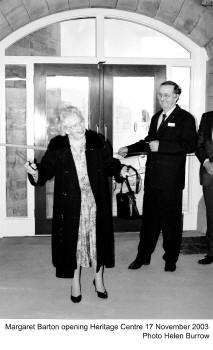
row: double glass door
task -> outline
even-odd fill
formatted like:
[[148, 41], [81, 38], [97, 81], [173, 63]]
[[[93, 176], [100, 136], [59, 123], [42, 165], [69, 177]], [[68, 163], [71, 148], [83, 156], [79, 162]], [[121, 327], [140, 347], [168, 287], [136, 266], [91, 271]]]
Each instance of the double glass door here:
[[[59, 109], [64, 105], [70, 104], [78, 107], [82, 112], [86, 121], [86, 127], [101, 133], [110, 141], [113, 147], [114, 157], [118, 157], [118, 151], [119, 147], [133, 143], [146, 136], [149, 126], [151, 116], [159, 108], [156, 96], [156, 89], [166, 76], [165, 66], [138, 66], [116, 65], [105, 65], [101, 64], [93, 65], [40, 64], [36, 64], [34, 81], [35, 91], [35, 138], [34, 143], [36, 148], [34, 157], [39, 161], [44, 153], [41, 149], [46, 147], [50, 139], [59, 133], [58, 125]], [[35, 234], [50, 234], [52, 213], [54, 179], [44, 186], [35, 188]], [[115, 231], [130, 231], [139, 230], [140, 220], [126, 220], [117, 219], [116, 199], [116, 194], [120, 189], [120, 185], [113, 182], [112, 187], [112, 200]], [[145, 156], [136, 155], [121, 162], [137, 167], [143, 181], [145, 161]], [[142, 212], [143, 185], [136, 199], [140, 215]], [[134, 187], [135, 176], [130, 181]]]

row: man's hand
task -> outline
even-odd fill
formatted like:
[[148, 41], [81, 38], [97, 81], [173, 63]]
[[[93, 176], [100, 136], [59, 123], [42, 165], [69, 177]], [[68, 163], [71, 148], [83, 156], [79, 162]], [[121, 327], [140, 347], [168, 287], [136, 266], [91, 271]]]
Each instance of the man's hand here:
[[128, 148], [126, 147], [122, 147], [118, 150], [118, 154], [123, 157], [125, 157], [126, 156], [128, 152]]
[[154, 152], [158, 152], [159, 145], [159, 141], [158, 140], [154, 140], [154, 141], [149, 142], [149, 146], [151, 151]]
[[209, 175], [213, 175], [213, 163], [209, 161], [207, 161], [202, 165], [204, 166], [206, 170]]

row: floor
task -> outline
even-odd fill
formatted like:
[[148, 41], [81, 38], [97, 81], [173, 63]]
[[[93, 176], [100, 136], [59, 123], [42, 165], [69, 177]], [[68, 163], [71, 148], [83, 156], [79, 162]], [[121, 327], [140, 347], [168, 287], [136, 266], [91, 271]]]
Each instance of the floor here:
[[36, 237], [4, 238], [0, 239], [0, 318], [6, 318], [79, 319], [203, 319], [213, 319], [213, 310], [208, 300], [212, 300], [213, 282], [213, 265], [204, 266], [197, 264], [197, 260], [204, 254], [181, 254], [177, 265], [177, 269], [174, 273], [164, 271], [162, 243], [160, 238], [150, 265], [135, 271], [128, 270], [128, 265], [135, 257], [138, 241], [138, 233], [117, 233], [115, 237], [116, 253], [116, 268], [105, 270], [105, 282], [109, 295], [107, 301], [97, 298], [92, 284], [93, 276], [92, 269], [83, 269], [82, 278], [82, 302], [74, 305], [70, 300], [70, 280], [55, 278], [55, 271], [51, 264], [50, 237]]

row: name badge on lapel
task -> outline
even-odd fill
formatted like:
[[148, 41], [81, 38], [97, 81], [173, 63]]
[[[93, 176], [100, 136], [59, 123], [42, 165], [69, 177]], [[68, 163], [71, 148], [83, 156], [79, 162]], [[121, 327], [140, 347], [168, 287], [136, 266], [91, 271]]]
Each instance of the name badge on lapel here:
[[175, 127], [175, 123], [170, 122], [169, 124], [168, 122], [168, 127]]

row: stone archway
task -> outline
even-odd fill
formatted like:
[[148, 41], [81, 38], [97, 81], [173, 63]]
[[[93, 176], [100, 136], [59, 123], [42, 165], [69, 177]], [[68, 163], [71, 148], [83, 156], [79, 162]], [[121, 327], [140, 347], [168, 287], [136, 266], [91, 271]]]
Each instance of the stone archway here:
[[201, 1], [195, 0], [179, 0], [177, 1], [165, 0], [83, 0], [3, 0], [0, 3], [0, 39], [3, 39], [17, 29], [35, 20], [58, 12], [76, 9], [97, 7], [98, 8], [109, 8], [134, 12], [148, 16], [163, 22], [175, 28], [187, 36], [200, 46], [205, 47], [208, 53], [209, 57], [213, 57], [213, 12], [208, 8], [201, 5]]

